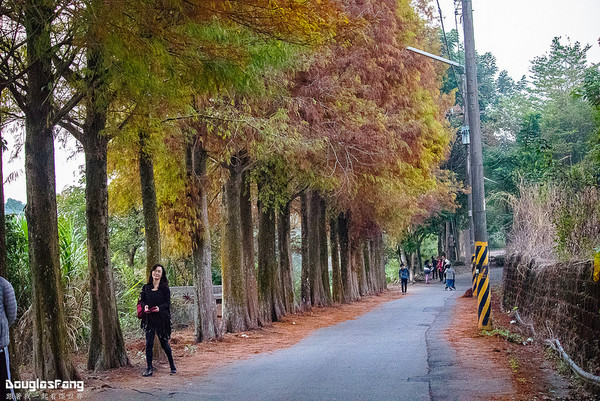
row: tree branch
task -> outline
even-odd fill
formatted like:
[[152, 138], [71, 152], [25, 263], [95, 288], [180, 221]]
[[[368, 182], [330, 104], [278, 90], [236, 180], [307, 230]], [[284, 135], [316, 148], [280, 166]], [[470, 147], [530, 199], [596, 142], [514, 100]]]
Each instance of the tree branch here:
[[66, 130], [74, 136], [79, 142], [83, 144], [84, 135], [82, 130], [78, 129], [78, 128], [74, 122], [68, 121], [61, 119], [57, 124]]
[[56, 125], [61, 120], [84, 98], [85, 94], [84, 92], [79, 92], [72, 96], [70, 100], [59, 110], [56, 113], [53, 117], [50, 126]]

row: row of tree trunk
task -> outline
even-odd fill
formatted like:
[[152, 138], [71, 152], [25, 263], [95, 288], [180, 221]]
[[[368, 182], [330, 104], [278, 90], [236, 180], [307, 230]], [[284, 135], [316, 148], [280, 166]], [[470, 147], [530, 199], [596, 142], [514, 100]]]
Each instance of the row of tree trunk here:
[[[250, 184], [247, 172], [248, 160], [241, 154], [232, 158], [227, 167], [229, 176], [224, 185], [222, 197], [223, 203], [222, 241], [221, 252], [223, 287], [223, 309], [222, 330], [228, 332], [239, 332], [263, 326], [282, 319], [285, 315], [301, 310], [358, 300], [362, 296], [381, 292], [386, 288], [385, 263], [383, 256], [383, 242], [381, 232], [370, 239], [351, 239], [351, 220], [345, 213], [327, 221], [327, 205], [325, 200], [317, 191], [307, 190], [300, 193], [302, 246], [301, 299], [294, 298], [290, 225], [291, 199], [278, 211], [273, 204], [257, 200], [258, 218], [257, 246], [258, 256], [254, 258], [254, 225], [252, 219]], [[198, 297], [198, 321], [214, 320], [215, 313], [209, 305], [215, 303], [208, 297]], [[197, 341], [219, 338], [219, 329], [213, 326], [208, 327], [197, 327]], [[213, 293], [206, 288], [211, 285], [206, 281], [197, 284], [197, 288], [204, 287], [204, 293]], [[259, 178], [257, 185], [259, 193], [263, 184]], [[331, 260], [331, 277], [328, 261]]]

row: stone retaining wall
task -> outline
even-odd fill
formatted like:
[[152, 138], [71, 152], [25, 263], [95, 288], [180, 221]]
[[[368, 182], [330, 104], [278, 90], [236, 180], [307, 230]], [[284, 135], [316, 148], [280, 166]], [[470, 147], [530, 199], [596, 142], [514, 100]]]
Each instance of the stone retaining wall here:
[[516, 307], [522, 319], [533, 324], [538, 337], [547, 338], [558, 338], [566, 351], [579, 366], [590, 373], [600, 376], [600, 283], [592, 280], [593, 268], [592, 262], [568, 263], [558, 263], [551, 265], [541, 265], [512, 256], [508, 260], [504, 268], [503, 289], [503, 306], [505, 310], [511, 310]]
[[[170, 287], [171, 293], [171, 317], [172, 325], [176, 328], [181, 328], [194, 325], [195, 321], [197, 308], [195, 303], [196, 299], [195, 290], [194, 286], [175, 286]], [[217, 307], [217, 312], [220, 317], [222, 295], [222, 285], [213, 285], [213, 293]]]

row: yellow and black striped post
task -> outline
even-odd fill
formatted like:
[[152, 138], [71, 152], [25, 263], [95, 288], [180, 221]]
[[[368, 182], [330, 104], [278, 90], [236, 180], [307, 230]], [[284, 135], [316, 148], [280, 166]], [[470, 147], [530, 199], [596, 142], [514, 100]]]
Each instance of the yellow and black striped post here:
[[477, 270], [475, 262], [475, 254], [474, 252], [471, 256], [472, 276], [472, 288], [473, 296], [477, 296]]
[[479, 273], [478, 276], [477, 288], [478, 310], [478, 326], [480, 330], [486, 329], [491, 329], [491, 298], [488, 271], [488, 242], [478, 242], [476, 244], [476, 267]]

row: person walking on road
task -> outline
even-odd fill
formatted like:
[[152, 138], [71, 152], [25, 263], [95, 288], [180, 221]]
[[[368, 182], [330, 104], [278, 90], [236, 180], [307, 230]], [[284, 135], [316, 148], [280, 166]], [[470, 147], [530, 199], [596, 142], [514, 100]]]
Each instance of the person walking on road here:
[[146, 354], [147, 370], [141, 375], [146, 376], [152, 376], [153, 372], [153, 348], [155, 334], [159, 339], [160, 343], [167, 356], [172, 374], [176, 374], [176, 369], [173, 358], [171, 349], [169, 345], [169, 339], [171, 335], [170, 295], [170, 291], [164, 268], [161, 264], [155, 264], [152, 269], [147, 284], [142, 287], [141, 300], [144, 313], [141, 324], [141, 328], [145, 330], [146, 336]]
[[431, 267], [428, 260], [425, 261], [424, 270], [425, 280], [426, 284], [428, 284], [429, 278], [431, 271]]
[[441, 282], [444, 280], [443, 269], [443, 257], [441, 256], [439, 256], [437, 262], [437, 268], [439, 279], [440, 283]]
[[445, 252], [442, 252], [441, 257], [442, 270], [442, 274], [444, 279], [444, 283], [446, 283], [446, 269], [451, 265], [450, 261], [446, 258], [446, 256]]
[[437, 278], [437, 258], [434, 256], [432, 256], [431, 259], [431, 270], [432, 276], [430, 277], [434, 280], [438, 279]]
[[446, 269], [446, 286], [445, 290], [456, 290], [454, 283], [455, 281], [455, 272], [452, 266], [450, 264]]
[[408, 269], [402, 261], [401, 263], [399, 272], [399, 276], [401, 281], [401, 286], [402, 294], [405, 294], [407, 291], [407, 286], [408, 280], [410, 277], [410, 273]]

